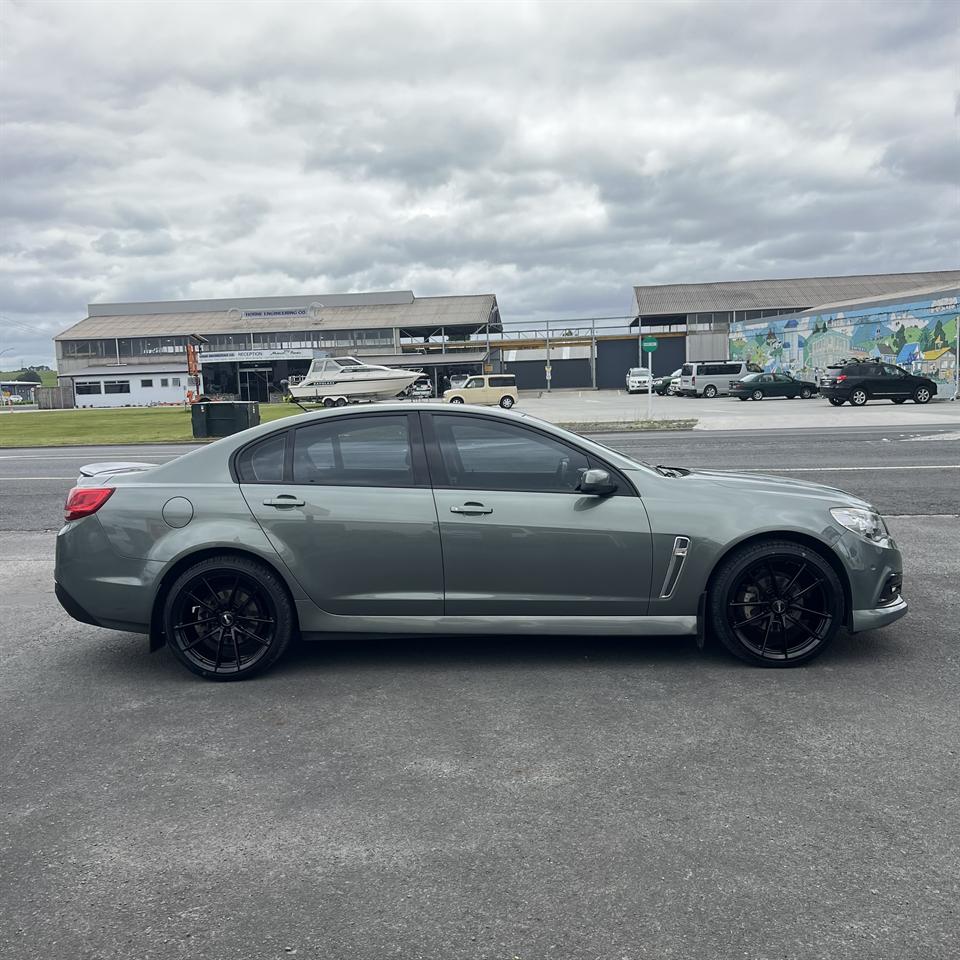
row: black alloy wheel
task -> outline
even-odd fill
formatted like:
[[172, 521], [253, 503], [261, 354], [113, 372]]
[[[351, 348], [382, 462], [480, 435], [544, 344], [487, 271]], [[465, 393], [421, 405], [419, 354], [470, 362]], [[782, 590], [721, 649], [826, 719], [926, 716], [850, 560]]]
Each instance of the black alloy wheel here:
[[280, 579], [272, 570], [252, 560], [234, 556], [221, 556], [202, 561], [185, 571], [172, 585], [164, 605], [164, 629], [169, 646], [178, 660], [194, 673], [211, 680], [243, 679], [264, 671], [274, 664], [287, 649], [294, 631], [294, 619], [292, 605]]
[[842, 623], [844, 603], [841, 584], [831, 565], [816, 552], [788, 541], [756, 544], [735, 552], [718, 571], [710, 596], [711, 614], [716, 631], [724, 645], [739, 658], [756, 665], [786, 667], [806, 662], [819, 654], [835, 636]]
[[717, 396], [718, 392], [717, 388], [712, 384], [708, 384], [704, 389], [703, 394], [704, 398], [711, 399], [715, 398]]
[[752, 391], [751, 398], [756, 401], [762, 400], [764, 396], [764, 392], [759, 388]]
[[842, 406], [845, 400], [837, 397], [829, 397], [828, 399], [831, 405], [838, 406], [836, 407]]
[[913, 398], [914, 402], [918, 404], [925, 404], [929, 402], [931, 398], [931, 392], [928, 387], [921, 385], [914, 391]]
[[808, 387], [803, 387], [800, 391], [800, 398], [804, 400], [810, 399], [812, 396], [812, 390]]
[[862, 406], [868, 401], [868, 394], [864, 388], [855, 388], [851, 393], [849, 399], [850, 404], [854, 406]]

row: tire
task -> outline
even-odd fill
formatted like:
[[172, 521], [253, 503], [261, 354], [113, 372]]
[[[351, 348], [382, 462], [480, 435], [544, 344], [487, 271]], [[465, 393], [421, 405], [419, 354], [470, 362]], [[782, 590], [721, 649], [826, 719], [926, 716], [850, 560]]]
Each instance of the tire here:
[[500, 399], [499, 404], [500, 407], [508, 410], [513, 407], [515, 402], [513, 398], [509, 396], [505, 396]]
[[266, 671], [278, 661], [288, 648], [296, 629], [293, 606], [282, 580], [272, 569], [252, 559], [223, 554], [200, 562], [183, 572], [170, 587], [163, 604], [163, 626], [168, 645], [176, 659], [190, 671], [208, 680], [227, 681], [246, 679]]
[[734, 551], [715, 571], [708, 599], [709, 618], [719, 639], [732, 654], [745, 662], [760, 666], [779, 667], [797, 666], [813, 659], [827, 647], [841, 627], [844, 614], [844, 595], [840, 580], [830, 564], [816, 551], [790, 541], [771, 540], [747, 545]]
[[707, 399], [712, 399], [716, 397], [718, 393], [717, 389], [714, 385], [710, 384], [704, 388], [703, 393], [703, 397]]
[[899, 405], [905, 403], [907, 398], [892, 398], [892, 403]]
[[869, 399], [867, 392], [864, 388], [856, 388], [850, 392], [849, 401], [850, 404], [857, 407], [863, 406]]
[[761, 401], [764, 397], [763, 391], [760, 389], [755, 389], [751, 394], [751, 399], [755, 401]]
[[801, 399], [806, 400], [812, 398], [812, 390], [808, 387], [803, 387], [801, 390], [799, 395]]
[[836, 407], [842, 406], [845, 401], [841, 398], [835, 397], [829, 397], [828, 399], [831, 405], [838, 406]]
[[331, 397], [327, 397], [323, 399], [323, 404], [324, 408], [330, 409], [335, 406], [335, 400]]
[[918, 404], [925, 404], [929, 402], [932, 395], [930, 389], [925, 386], [919, 386], [915, 391], [913, 395], [913, 401]]
[[449, 402], [452, 404], [463, 404], [464, 402], [463, 398], [459, 397], [452, 397]]
[[348, 400], [344, 397], [338, 397], [335, 402], [335, 407], [343, 407], [347, 406]]

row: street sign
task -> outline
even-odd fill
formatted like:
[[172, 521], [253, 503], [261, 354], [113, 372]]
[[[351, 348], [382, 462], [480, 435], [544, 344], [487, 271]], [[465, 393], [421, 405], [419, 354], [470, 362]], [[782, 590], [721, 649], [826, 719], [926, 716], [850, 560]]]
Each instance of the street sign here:
[[656, 350], [658, 346], [658, 341], [654, 338], [648, 337], [643, 339], [641, 345], [644, 352], [650, 353]]

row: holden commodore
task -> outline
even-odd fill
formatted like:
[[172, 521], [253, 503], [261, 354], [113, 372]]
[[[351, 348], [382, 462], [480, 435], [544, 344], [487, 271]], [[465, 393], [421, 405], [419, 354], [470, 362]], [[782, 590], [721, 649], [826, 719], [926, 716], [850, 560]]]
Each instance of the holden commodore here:
[[310, 413], [251, 428], [159, 466], [116, 463], [88, 468], [67, 498], [65, 524], [57, 536], [55, 590], [64, 610], [81, 622], [149, 635], [151, 650], [166, 644], [184, 667], [212, 681], [248, 678], [276, 664], [295, 637], [318, 638], [326, 634], [536, 634], [716, 636], [732, 654], [752, 664], [785, 668], [807, 662], [824, 650], [842, 627], [854, 632], [881, 627], [905, 615], [901, 556], [881, 517], [869, 504], [840, 490], [796, 480], [651, 465], [527, 415], [486, 408], [391, 403]]

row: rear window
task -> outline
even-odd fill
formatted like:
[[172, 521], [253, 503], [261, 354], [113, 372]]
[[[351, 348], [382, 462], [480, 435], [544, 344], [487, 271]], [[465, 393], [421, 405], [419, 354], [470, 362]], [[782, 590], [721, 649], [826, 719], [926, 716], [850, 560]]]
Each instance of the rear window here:
[[515, 386], [515, 378], [512, 374], [508, 376], [490, 376], [488, 382], [491, 387], [511, 387]]
[[693, 368], [692, 364], [684, 364], [681, 370], [681, 376], [691, 376], [693, 372]]
[[277, 483], [283, 481], [285, 449], [287, 433], [283, 432], [251, 445], [242, 452], [237, 462], [237, 471], [241, 483]]

